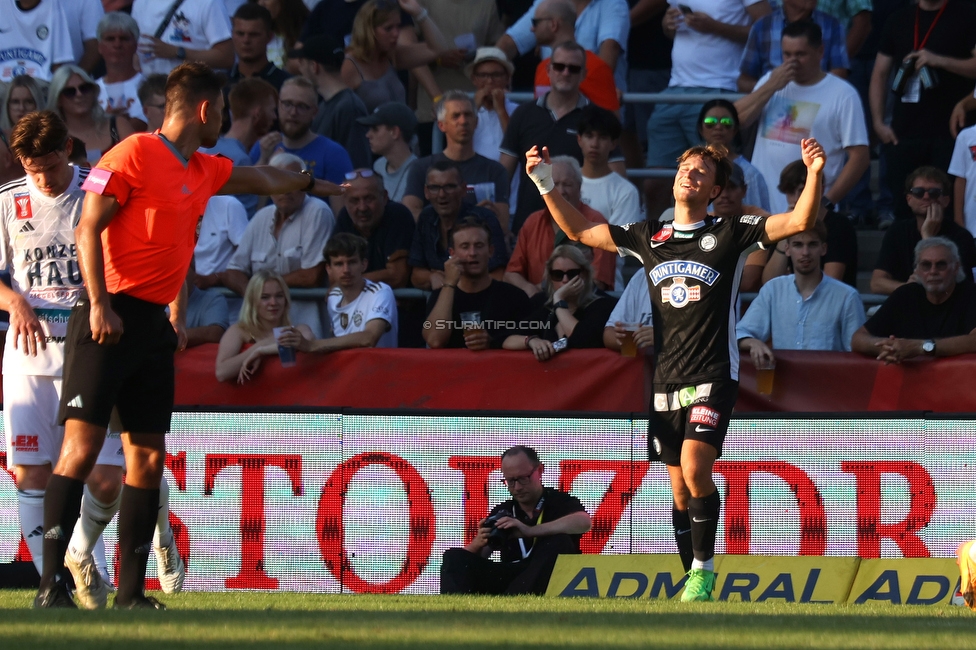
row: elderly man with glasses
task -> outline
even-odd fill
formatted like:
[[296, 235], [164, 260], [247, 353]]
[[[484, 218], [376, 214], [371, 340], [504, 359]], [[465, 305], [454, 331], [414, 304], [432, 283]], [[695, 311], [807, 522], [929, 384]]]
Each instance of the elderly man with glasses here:
[[915, 247], [915, 282], [910, 282], [896, 289], [874, 315], [852, 336], [852, 350], [875, 357], [886, 364], [896, 363], [919, 356], [942, 357], [976, 352], [976, 285], [971, 281], [966, 282], [957, 247], [951, 240], [943, 237], [932, 237], [921, 240]]
[[[580, 537], [592, 527], [591, 517], [577, 498], [558, 489], [543, 487], [542, 480], [544, 466], [533, 448], [517, 444], [501, 455], [502, 481], [513, 498], [494, 507], [487, 518], [481, 521], [476, 535], [466, 546], [446, 550], [441, 569], [441, 593], [510, 594], [544, 594], [559, 554], [580, 554]], [[491, 561], [490, 555], [498, 549], [501, 553], [501, 563]]]

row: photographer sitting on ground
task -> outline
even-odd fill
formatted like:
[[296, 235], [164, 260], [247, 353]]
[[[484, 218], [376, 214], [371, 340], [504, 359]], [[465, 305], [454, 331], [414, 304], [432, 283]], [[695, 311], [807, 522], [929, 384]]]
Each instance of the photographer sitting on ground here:
[[[480, 524], [478, 535], [466, 547], [449, 549], [444, 554], [441, 570], [441, 594], [544, 594], [558, 554], [580, 554], [580, 536], [591, 529], [591, 519], [578, 499], [560, 490], [543, 487], [541, 479], [544, 468], [535, 450], [527, 446], [517, 445], [505, 451], [501, 458], [502, 479], [513, 498], [496, 506]], [[501, 563], [494, 562], [489, 558], [496, 549], [501, 551]]]

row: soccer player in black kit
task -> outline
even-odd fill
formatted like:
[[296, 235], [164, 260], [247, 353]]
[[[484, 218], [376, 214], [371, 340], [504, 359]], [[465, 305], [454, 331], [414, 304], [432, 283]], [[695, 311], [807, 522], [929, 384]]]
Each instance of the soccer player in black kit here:
[[645, 221], [622, 226], [591, 223], [553, 189], [548, 152], [535, 147], [527, 153], [526, 172], [536, 184], [557, 224], [573, 241], [640, 259], [647, 274], [655, 328], [654, 396], [649, 411], [649, 458], [667, 464], [674, 501], [672, 516], [679, 553], [688, 575], [681, 601], [711, 601], [715, 582], [714, 549], [721, 502], [712, 474], [714, 462], [719, 457], [737, 395], [739, 355], [735, 333], [735, 303], [746, 254], [813, 227], [822, 197], [822, 171], [826, 158], [821, 146], [812, 138], [801, 142], [802, 159], [808, 170], [806, 184], [792, 212], [770, 216], [743, 215], [729, 220], [708, 215], [707, 206], [720, 194], [730, 174], [731, 164], [723, 147], [693, 147], [679, 158], [673, 189], [675, 202], [674, 219], [655, 233], [651, 224]]

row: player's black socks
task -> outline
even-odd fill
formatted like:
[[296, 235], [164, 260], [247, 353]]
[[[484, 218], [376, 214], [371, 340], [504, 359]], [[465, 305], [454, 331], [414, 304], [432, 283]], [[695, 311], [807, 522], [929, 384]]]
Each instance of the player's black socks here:
[[691, 535], [694, 552], [694, 559], [702, 562], [712, 559], [714, 554], [718, 520], [721, 506], [721, 500], [717, 490], [704, 498], [690, 498], [688, 511], [691, 517]]
[[672, 523], [679, 556], [686, 573], [691, 569], [691, 565], [694, 558], [693, 552], [690, 517], [688, 510], [682, 511], [678, 510], [676, 505], [673, 505], [672, 512]]
[[119, 514], [119, 567], [117, 601], [122, 605], [127, 605], [133, 600], [143, 595], [146, 570], [149, 555], [152, 553], [152, 540], [157, 514], [159, 499], [159, 489], [144, 489], [126, 485], [122, 491], [122, 495]]
[[52, 587], [59, 575], [64, 576], [64, 558], [70, 538], [79, 517], [85, 482], [52, 473], [45, 491], [44, 508], [43, 569], [40, 584], [41, 590]]

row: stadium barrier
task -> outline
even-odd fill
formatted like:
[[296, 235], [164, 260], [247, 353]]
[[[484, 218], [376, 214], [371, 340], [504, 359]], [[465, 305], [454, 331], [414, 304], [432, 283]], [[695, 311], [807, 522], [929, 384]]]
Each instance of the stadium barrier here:
[[[722, 601], [807, 603], [812, 604], [849, 604], [882, 603], [913, 605], [942, 605], [952, 603], [960, 585], [959, 571], [954, 559], [870, 559], [830, 557], [791, 557], [720, 555], [715, 558], [716, 574], [715, 599]], [[675, 555], [634, 555], [622, 556], [564, 555], [559, 557], [547, 591], [549, 597], [564, 597], [673, 599], [680, 596], [686, 580], [679, 558]]]
[[[536, 446], [545, 465], [542, 481], [577, 495], [594, 518], [593, 529], [581, 538], [584, 553], [614, 555], [674, 553], [670, 490], [664, 466], [647, 462], [647, 422], [640, 414], [556, 414], [377, 411], [253, 408], [247, 410], [209, 409], [177, 412], [167, 441], [172, 520], [179, 548], [188, 565], [187, 590], [214, 591], [249, 589], [338, 593], [437, 593], [441, 557], [446, 549], [465, 544], [491, 506], [509, 496], [501, 482], [499, 452], [515, 443]], [[780, 556], [786, 558], [951, 558], [959, 542], [976, 537], [972, 469], [976, 456], [972, 443], [973, 419], [917, 413], [874, 418], [822, 413], [803, 417], [735, 417], [715, 477], [724, 500], [716, 547], [719, 554]], [[11, 475], [0, 471], [0, 563], [29, 557], [19, 531], [15, 486]], [[757, 599], [769, 587], [762, 577], [754, 588], [729, 583]], [[106, 532], [110, 562], [115, 561], [115, 522]], [[901, 596], [913, 593], [914, 582], [898, 577]], [[920, 584], [917, 599], [934, 599], [930, 586]], [[879, 583], [874, 591], [881, 595], [892, 588]], [[792, 587], [802, 595], [805, 589], [795, 577]], [[816, 587], [811, 600], [827, 599]]]

